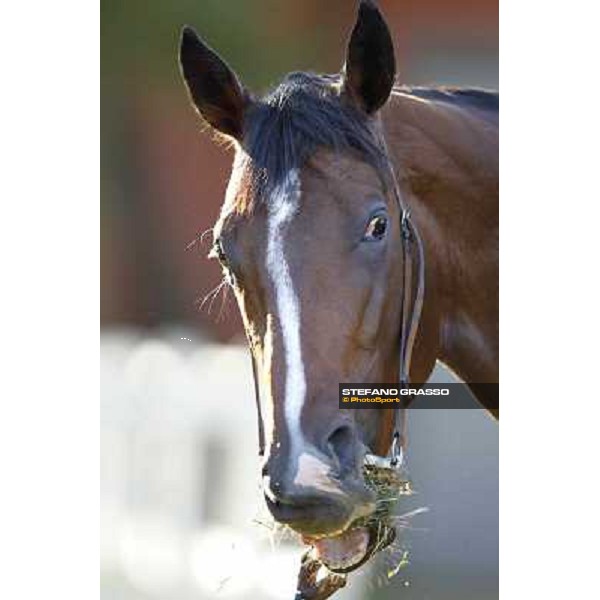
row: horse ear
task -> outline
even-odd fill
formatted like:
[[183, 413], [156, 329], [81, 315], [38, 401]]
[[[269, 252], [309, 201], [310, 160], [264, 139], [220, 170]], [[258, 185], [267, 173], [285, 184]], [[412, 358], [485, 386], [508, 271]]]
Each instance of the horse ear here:
[[361, 0], [357, 20], [349, 40], [344, 71], [344, 92], [363, 110], [368, 114], [372, 114], [382, 106], [387, 100], [393, 87], [396, 70], [393, 43], [389, 29], [380, 11], [372, 0]]
[[248, 96], [232, 69], [201, 39], [191, 27], [185, 26], [182, 31], [179, 59], [183, 76], [192, 100], [202, 117], [215, 129], [222, 133], [239, 140], [242, 136], [245, 109], [248, 101]]

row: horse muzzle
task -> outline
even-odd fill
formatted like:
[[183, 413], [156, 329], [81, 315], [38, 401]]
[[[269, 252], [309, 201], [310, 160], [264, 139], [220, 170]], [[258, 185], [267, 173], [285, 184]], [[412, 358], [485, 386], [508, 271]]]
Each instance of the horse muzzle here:
[[265, 499], [269, 510], [276, 521], [286, 525], [302, 535], [317, 538], [335, 535], [345, 531], [354, 521], [372, 514], [375, 509], [375, 501], [373, 493], [362, 485], [357, 484], [350, 486], [346, 489], [341, 488], [334, 493], [329, 489], [324, 491], [315, 487], [297, 486], [289, 488], [284, 488], [280, 485], [274, 484], [265, 477]]
[[376, 538], [366, 526], [353, 528], [352, 524], [371, 515], [375, 508], [375, 503], [366, 498], [354, 499], [348, 496], [343, 499], [312, 493], [313, 495], [303, 495], [296, 498], [294, 504], [286, 503], [266, 497], [267, 506], [277, 521], [290, 527], [300, 534], [304, 543], [313, 547], [313, 555], [331, 570], [339, 573], [351, 571], [363, 564], [373, 554]]

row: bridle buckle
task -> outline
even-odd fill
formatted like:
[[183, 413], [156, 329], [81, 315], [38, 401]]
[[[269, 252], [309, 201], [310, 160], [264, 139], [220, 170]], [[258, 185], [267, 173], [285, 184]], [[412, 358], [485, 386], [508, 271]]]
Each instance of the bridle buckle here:
[[404, 454], [401, 442], [400, 441], [400, 433], [396, 430], [393, 435], [390, 460], [390, 465], [392, 468], [399, 469], [402, 465], [404, 458]]

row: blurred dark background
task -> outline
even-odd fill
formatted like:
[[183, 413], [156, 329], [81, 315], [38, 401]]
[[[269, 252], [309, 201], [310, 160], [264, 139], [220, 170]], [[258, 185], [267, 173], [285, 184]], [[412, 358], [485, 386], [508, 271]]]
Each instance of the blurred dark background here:
[[[177, 53], [181, 25], [190, 24], [221, 54], [253, 92], [267, 89], [290, 70], [339, 71], [344, 58], [346, 40], [355, 20], [356, 2], [347, 0], [244, 0], [101, 0], [101, 592], [103, 600], [205, 600], [225, 598], [267, 600], [291, 599], [302, 547], [273, 535], [260, 490], [252, 374], [236, 306], [231, 298], [221, 311], [221, 299], [200, 311], [195, 303], [220, 282], [220, 270], [205, 258], [211, 238], [186, 250], [191, 241], [214, 224], [222, 200], [232, 159], [230, 151], [214, 144], [190, 105], [178, 70]], [[399, 505], [400, 513], [425, 506], [431, 511], [413, 517], [411, 530], [402, 532], [394, 549], [351, 577], [349, 586], [339, 594], [340, 600], [383, 600], [400, 597], [406, 600], [495, 600], [498, 595], [498, 426], [483, 410], [411, 411], [409, 464], [417, 494]], [[498, 21], [496, 0], [389, 0], [380, 2], [395, 39], [400, 82], [410, 84], [461, 84], [496, 88], [498, 76]], [[388, 573], [407, 551], [409, 564], [390, 580]], [[433, 379], [446, 382], [452, 375], [438, 367]], [[222, 397], [235, 398], [235, 410]]]
[[[346, 40], [355, 18], [356, 2], [349, 0], [316, 1], [248, 0], [128, 0], [101, 0], [102, 183], [101, 224], [101, 326], [128, 324], [145, 327], [176, 323], [185, 324], [223, 342], [242, 332], [236, 309], [228, 303], [225, 318], [215, 319], [215, 312], [199, 311], [194, 303], [220, 281], [217, 265], [203, 259], [208, 245], [185, 251], [187, 244], [215, 222], [232, 162], [230, 152], [213, 144], [188, 101], [178, 70], [177, 53], [179, 33], [183, 24], [191, 24], [228, 61], [249, 88], [256, 92], [264, 91], [290, 70], [338, 71], [343, 61]], [[498, 72], [498, 0], [384, 0], [379, 3], [394, 34], [400, 82], [414, 84], [464, 84], [497, 88]]]

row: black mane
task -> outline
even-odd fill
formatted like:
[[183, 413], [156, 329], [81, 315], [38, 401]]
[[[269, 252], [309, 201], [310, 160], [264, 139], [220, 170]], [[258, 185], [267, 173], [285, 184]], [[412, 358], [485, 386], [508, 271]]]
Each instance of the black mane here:
[[254, 191], [265, 198], [274, 187], [280, 184], [291, 169], [300, 168], [309, 157], [320, 147], [338, 151], [351, 151], [379, 170], [383, 170], [386, 163], [386, 156], [368, 125], [367, 118], [359, 111], [341, 100], [339, 94], [340, 77], [295, 72], [287, 75], [281, 83], [255, 104], [247, 118], [245, 134], [242, 146], [248, 156], [254, 185], [259, 187]]
[[[272, 189], [279, 185], [291, 169], [301, 168], [307, 159], [319, 148], [353, 153], [373, 166], [385, 178], [387, 167], [386, 154], [370, 127], [364, 114], [340, 98], [341, 75], [319, 75], [301, 72], [294, 72], [287, 75], [284, 80], [261, 99], [254, 103], [247, 117], [242, 145], [245, 152], [252, 194], [256, 198], [268, 198]], [[449, 103], [468, 109], [482, 110], [491, 116], [498, 115], [498, 93], [478, 89], [464, 88], [424, 88], [395, 86], [394, 91], [433, 101]]]
[[394, 90], [426, 100], [438, 101], [457, 105], [466, 108], [475, 108], [481, 110], [498, 113], [499, 109], [499, 92], [476, 88], [441, 87], [437, 88], [413, 87], [403, 86]]

